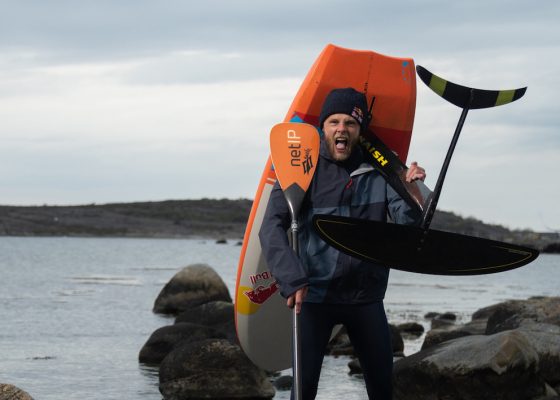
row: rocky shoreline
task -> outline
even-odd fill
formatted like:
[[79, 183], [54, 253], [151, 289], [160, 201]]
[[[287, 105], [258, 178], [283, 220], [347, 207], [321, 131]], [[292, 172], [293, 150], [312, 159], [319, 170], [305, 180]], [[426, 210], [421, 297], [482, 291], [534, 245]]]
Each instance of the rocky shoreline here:
[[[510, 300], [482, 308], [473, 313], [470, 321], [460, 324], [453, 313], [430, 313], [423, 316], [424, 321], [391, 325], [394, 360], [393, 383], [395, 400], [442, 400], [447, 399], [470, 400], [488, 399], [539, 400], [560, 400], [560, 297], [534, 297], [523, 300]], [[291, 390], [292, 377], [283, 372], [263, 370], [252, 364], [240, 348], [235, 331], [234, 310], [231, 296], [224, 282], [210, 265], [196, 264], [185, 267], [175, 274], [161, 290], [154, 302], [153, 312], [174, 317], [174, 323], [157, 329], [148, 337], [138, 354], [138, 362], [158, 372], [159, 388], [164, 400], [197, 399], [272, 399], [278, 392]], [[347, 335], [342, 330], [329, 345], [327, 357], [349, 356], [348, 374], [360, 377], [361, 369]], [[10, 384], [0, 383], [0, 400], [31, 400], [30, 394]], [[404, 356], [405, 343], [424, 341], [417, 352]], [[340, 376], [341, 380], [355, 378]]]
[[[431, 314], [424, 317], [431, 320], [431, 329], [426, 333], [423, 346], [419, 352], [405, 357], [403, 335], [423, 335], [423, 326], [414, 322], [391, 327], [395, 359], [393, 379], [396, 400], [476, 399], [551, 400], [560, 398], [560, 297], [543, 297], [524, 300], [513, 300], [489, 306], [474, 313], [471, 321], [465, 324], [456, 324], [454, 314]], [[175, 324], [158, 328], [148, 339], [139, 354], [139, 362], [159, 368], [159, 388], [165, 400], [213, 398], [218, 399], [271, 399], [277, 390], [290, 390], [292, 377], [279, 375], [276, 371], [264, 371], [253, 365], [240, 348], [235, 333], [233, 305], [225, 283], [209, 265], [198, 264], [186, 267], [176, 274], [164, 287], [154, 303], [154, 312], [175, 316]], [[353, 348], [342, 330], [329, 347], [329, 356], [348, 355], [353, 357]], [[355, 359], [349, 363], [349, 374], [360, 374], [359, 363]]]
[[[58, 236], [81, 237], [123, 237], [146, 238], [186, 238], [225, 239], [242, 240], [252, 204], [250, 199], [199, 199], [197, 200], [174, 200], [155, 202], [96, 204], [72, 206], [0, 206], [0, 236]], [[449, 212], [437, 210], [431, 227], [435, 229], [480, 237], [533, 247], [544, 252], [560, 253], [560, 237], [558, 233], [541, 233], [528, 230], [512, 230], [499, 225], [488, 224], [473, 218], [464, 218]]]

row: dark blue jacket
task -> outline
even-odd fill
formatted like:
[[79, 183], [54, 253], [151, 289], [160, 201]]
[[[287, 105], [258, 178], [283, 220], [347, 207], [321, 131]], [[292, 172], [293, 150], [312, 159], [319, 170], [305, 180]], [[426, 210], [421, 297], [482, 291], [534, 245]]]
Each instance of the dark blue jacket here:
[[313, 229], [311, 222], [314, 214], [329, 214], [381, 221], [386, 221], [388, 212], [394, 222], [402, 224], [414, 224], [420, 217], [386, 182], [384, 178], [370, 165], [365, 163], [361, 148], [356, 147], [349, 159], [342, 163], [335, 162], [331, 157], [324, 141], [322, 140], [319, 159], [313, 179], [305, 198], [300, 217], [299, 244], [299, 258], [288, 243], [287, 232], [291, 222], [288, 206], [278, 182], [274, 185], [259, 234], [262, 249], [268, 267], [280, 286], [282, 296], [287, 297], [303, 286], [310, 286], [305, 302], [348, 304], [364, 303], [382, 300], [386, 291], [389, 273], [389, 268], [360, 260], [340, 252], [324, 242]]

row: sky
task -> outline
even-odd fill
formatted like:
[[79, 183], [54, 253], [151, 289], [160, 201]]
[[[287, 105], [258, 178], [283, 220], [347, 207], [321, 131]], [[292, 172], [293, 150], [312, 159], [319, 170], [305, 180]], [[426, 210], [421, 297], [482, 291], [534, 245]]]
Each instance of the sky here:
[[[513, 0], [450, 1], [446, 0], [402, 0], [397, 2], [365, 0], [286, 0], [279, 2], [248, 0], [161, 1], [135, 0], [36, 0], [0, 1], [0, 205], [58, 205], [210, 198], [253, 198], [268, 155], [268, 135], [272, 126], [282, 121], [305, 75], [319, 53], [329, 43], [353, 49], [370, 50], [391, 56], [410, 57], [437, 75], [462, 85], [486, 89], [510, 89], [529, 86], [525, 97], [512, 104], [469, 113], [446, 179], [438, 209], [515, 229], [560, 230], [558, 167], [560, 163], [560, 108], [554, 99], [560, 87], [560, 1], [552, 0], [533, 2]], [[418, 78], [416, 117], [408, 161], [418, 161], [427, 171], [426, 185], [434, 186], [461, 110], [432, 93]]]

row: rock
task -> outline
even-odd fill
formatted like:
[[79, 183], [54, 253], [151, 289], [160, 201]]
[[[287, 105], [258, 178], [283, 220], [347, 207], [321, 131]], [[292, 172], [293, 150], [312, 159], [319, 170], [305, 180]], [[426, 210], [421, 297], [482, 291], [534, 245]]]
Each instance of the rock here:
[[165, 400], [200, 399], [271, 399], [275, 393], [274, 388], [264, 372], [251, 363], [239, 346], [233, 344], [226, 340], [210, 339], [184, 345], [172, 351], [163, 361], [160, 367], [159, 379], [160, 383], [159, 388]]
[[273, 384], [276, 389], [277, 390], [282, 391], [286, 391], [291, 390], [293, 383], [293, 377], [289, 375], [283, 375], [278, 377], [278, 378], [274, 380]]
[[448, 326], [451, 326], [455, 324], [457, 318], [455, 314], [448, 312], [447, 312], [443, 314], [439, 314], [434, 318], [432, 319], [431, 324], [431, 328], [434, 329], [440, 328]]
[[[393, 357], [404, 357], [404, 342], [397, 327], [389, 323], [392, 345]], [[347, 364], [350, 370], [349, 375], [362, 374], [362, 369], [358, 358], [354, 358]], [[355, 354], [348, 354], [353, 356]]]
[[556, 254], [560, 253], [560, 242], [555, 242], [557, 243], [550, 243], [544, 246], [542, 250], [543, 253], [556, 253]]
[[409, 323], [405, 323], [397, 325], [397, 329], [399, 330], [401, 334], [403, 333], [412, 336], [421, 336], [424, 332], [424, 327], [420, 324], [415, 322], [411, 322]]
[[235, 325], [234, 305], [230, 302], [220, 301], [213, 301], [188, 309], [177, 316], [175, 323], [186, 322], [198, 324], [211, 327], [223, 333], [225, 338], [236, 344], [238, 343]]
[[487, 316], [488, 320], [486, 333], [491, 334], [520, 327], [526, 321], [532, 321], [552, 324], [560, 326], [560, 297], [535, 297], [527, 300], [513, 300], [501, 303], [479, 310], [473, 314], [473, 319], [481, 315]]
[[174, 349], [187, 342], [192, 342], [212, 338], [226, 338], [223, 333], [211, 327], [188, 323], [177, 323], [177, 324], [163, 327], [158, 329], [152, 334], [139, 353], [139, 362], [147, 364], [158, 364]]
[[527, 322], [515, 332], [522, 334], [538, 354], [538, 368], [543, 379], [550, 385], [556, 388], [560, 389], [560, 327], [556, 325], [540, 323], [536, 322], [532, 323]]
[[404, 341], [399, 330], [395, 325], [389, 324], [390, 331], [391, 335], [392, 347], [393, 354], [397, 354], [399, 355], [404, 352]]
[[469, 336], [445, 342], [398, 361], [394, 365], [394, 400], [446, 399], [463, 400], [487, 399], [500, 400], [521, 400], [532, 399], [545, 393], [545, 382], [538, 372], [538, 353], [522, 333], [514, 331], [508, 331], [489, 336]]
[[179, 272], [167, 283], [158, 296], [154, 305], [153, 311], [157, 313], [172, 314], [176, 314], [198, 305], [213, 301], [220, 301], [233, 302], [225, 284], [218, 274], [209, 266], [205, 264], [195, 264], [184, 268]]
[[443, 342], [461, 337], [473, 335], [484, 335], [486, 331], [486, 319], [477, 319], [463, 325], [449, 325], [441, 328], [433, 329], [427, 332], [422, 346], [422, 350]]
[[336, 356], [347, 355], [351, 356], [354, 355], [354, 349], [352, 344], [347, 333], [346, 329], [343, 325], [336, 335], [331, 340], [327, 346], [326, 354]]
[[357, 358], [354, 358], [348, 363], [349, 371], [350, 369], [349, 374], [352, 375], [362, 374], [363, 373], [360, 362], [359, 361]]
[[[326, 354], [335, 356], [346, 355], [351, 356], [355, 355], [353, 346], [345, 328], [346, 327], [342, 327], [335, 337], [328, 344]], [[393, 354], [398, 355], [402, 354], [404, 350], [404, 341], [397, 327], [389, 323], [391, 337]]]
[[219, 244], [227, 244], [227, 239], [222, 238], [222, 239], [215, 240], [217, 241], [214, 243]]
[[9, 384], [0, 383], [0, 400], [33, 400], [33, 398], [26, 392], [13, 385]]

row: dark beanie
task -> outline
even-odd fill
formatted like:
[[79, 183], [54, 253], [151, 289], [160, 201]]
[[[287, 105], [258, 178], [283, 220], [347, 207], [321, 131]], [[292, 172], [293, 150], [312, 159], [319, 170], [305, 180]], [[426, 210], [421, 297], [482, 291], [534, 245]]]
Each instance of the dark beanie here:
[[319, 120], [319, 126], [322, 130], [325, 121], [330, 115], [340, 113], [350, 115], [360, 123], [361, 131], [367, 129], [368, 120], [367, 115], [367, 100], [365, 95], [352, 88], [333, 89], [327, 96], [323, 104]]

